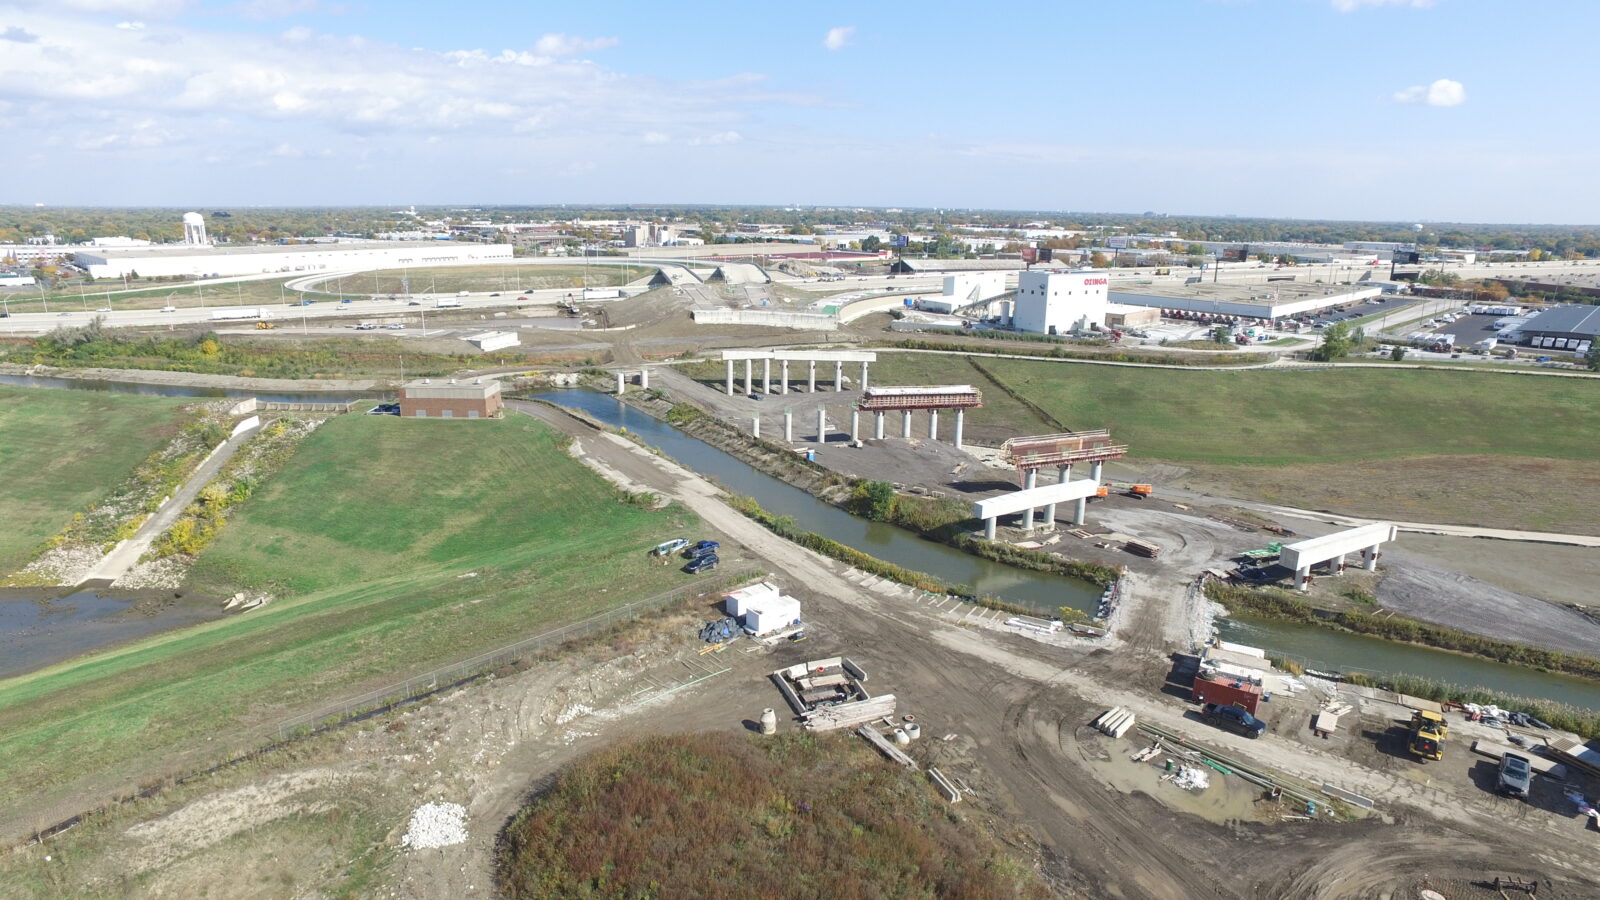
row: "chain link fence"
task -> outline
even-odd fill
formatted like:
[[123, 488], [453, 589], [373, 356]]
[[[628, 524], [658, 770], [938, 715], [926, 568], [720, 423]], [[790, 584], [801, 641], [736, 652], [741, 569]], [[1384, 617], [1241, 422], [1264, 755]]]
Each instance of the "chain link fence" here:
[[756, 569], [746, 568], [728, 574], [710, 586], [704, 581], [697, 581], [654, 596], [638, 600], [521, 640], [477, 656], [353, 697], [346, 698], [315, 711], [283, 721], [277, 728], [278, 741], [284, 741], [379, 713], [393, 707], [467, 682], [507, 664], [533, 656], [571, 640], [599, 633], [618, 623], [633, 619], [691, 595], [731, 589], [762, 576]]

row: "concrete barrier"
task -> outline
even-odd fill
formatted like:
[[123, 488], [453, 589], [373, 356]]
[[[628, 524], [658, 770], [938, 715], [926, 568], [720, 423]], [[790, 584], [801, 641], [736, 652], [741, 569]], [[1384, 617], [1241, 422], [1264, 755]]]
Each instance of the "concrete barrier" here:
[[691, 311], [692, 319], [698, 324], [730, 324], [831, 331], [839, 328], [839, 319], [835, 316], [824, 314], [752, 309], [748, 310], [713, 309]]
[[[243, 432], [259, 428], [261, 424], [259, 415], [253, 415], [237, 423], [230, 435], [230, 439], [237, 436]], [[252, 403], [256, 402], [252, 399]]]

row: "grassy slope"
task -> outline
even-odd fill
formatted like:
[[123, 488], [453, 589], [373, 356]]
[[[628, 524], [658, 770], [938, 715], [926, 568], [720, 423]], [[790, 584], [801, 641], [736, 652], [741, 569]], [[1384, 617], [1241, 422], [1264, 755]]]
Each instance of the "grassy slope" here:
[[646, 548], [693, 523], [679, 511], [652, 512], [618, 502], [616, 492], [560, 449], [555, 432], [523, 417], [488, 423], [442, 423], [353, 416], [334, 420], [313, 435], [266, 489], [246, 503], [197, 567], [193, 579], [213, 588], [272, 584], [283, 599], [255, 612], [159, 637], [0, 683], [0, 814], [5, 821], [50, 799], [83, 796], [86, 784], [126, 784], [149, 771], [181, 769], [217, 755], [308, 706], [404, 678], [676, 584], [687, 576], [647, 562]]
[[93, 505], [130, 474], [134, 467], [165, 443], [182, 424], [184, 399], [65, 390], [15, 389], [0, 386], [0, 472], [4, 472], [4, 489], [0, 491], [0, 571], [9, 571], [22, 563], [30, 551], [64, 526], [73, 514]]

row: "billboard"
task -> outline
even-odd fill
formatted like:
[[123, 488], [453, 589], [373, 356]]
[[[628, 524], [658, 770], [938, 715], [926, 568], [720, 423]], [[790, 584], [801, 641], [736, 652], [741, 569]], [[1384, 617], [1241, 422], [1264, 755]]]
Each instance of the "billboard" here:
[[1038, 261], [1043, 262], [1053, 262], [1054, 258], [1053, 252], [1053, 248], [1045, 247], [1038, 250]]
[[892, 237], [891, 245], [895, 247], [904, 248], [909, 245], [909, 236], [905, 234], [897, 234]]
[[1037, 247], [1025, 247], [1021, 249], [1021, 257], [1024, 262], [1031, 264], [1038, 261], [1039, 251]]

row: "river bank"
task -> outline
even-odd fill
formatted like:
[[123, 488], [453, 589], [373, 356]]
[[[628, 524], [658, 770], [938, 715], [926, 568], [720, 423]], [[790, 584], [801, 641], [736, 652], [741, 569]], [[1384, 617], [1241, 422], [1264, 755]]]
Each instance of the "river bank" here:
[[[646, 412], [772, 476], [846, 512], [862, 516], [862, 511], [853, 507], [865, 482], [815, 463], [786, 446], [741, 432], [692, 401], [670, 399], [665, 391], [620, 395], [619, 401]], [[902, 494], [896, 497], [889, 515], [863, 515], [868, 519], [899, 528], [980, 558], [1019, 569], [1049, 573], [1085, 581], [1104, 590], [1123, 575], [1117, 568], [1088, 561], [1066, 559], [1056, 555], [973, 537], [975, 528], [964, 503]]]

